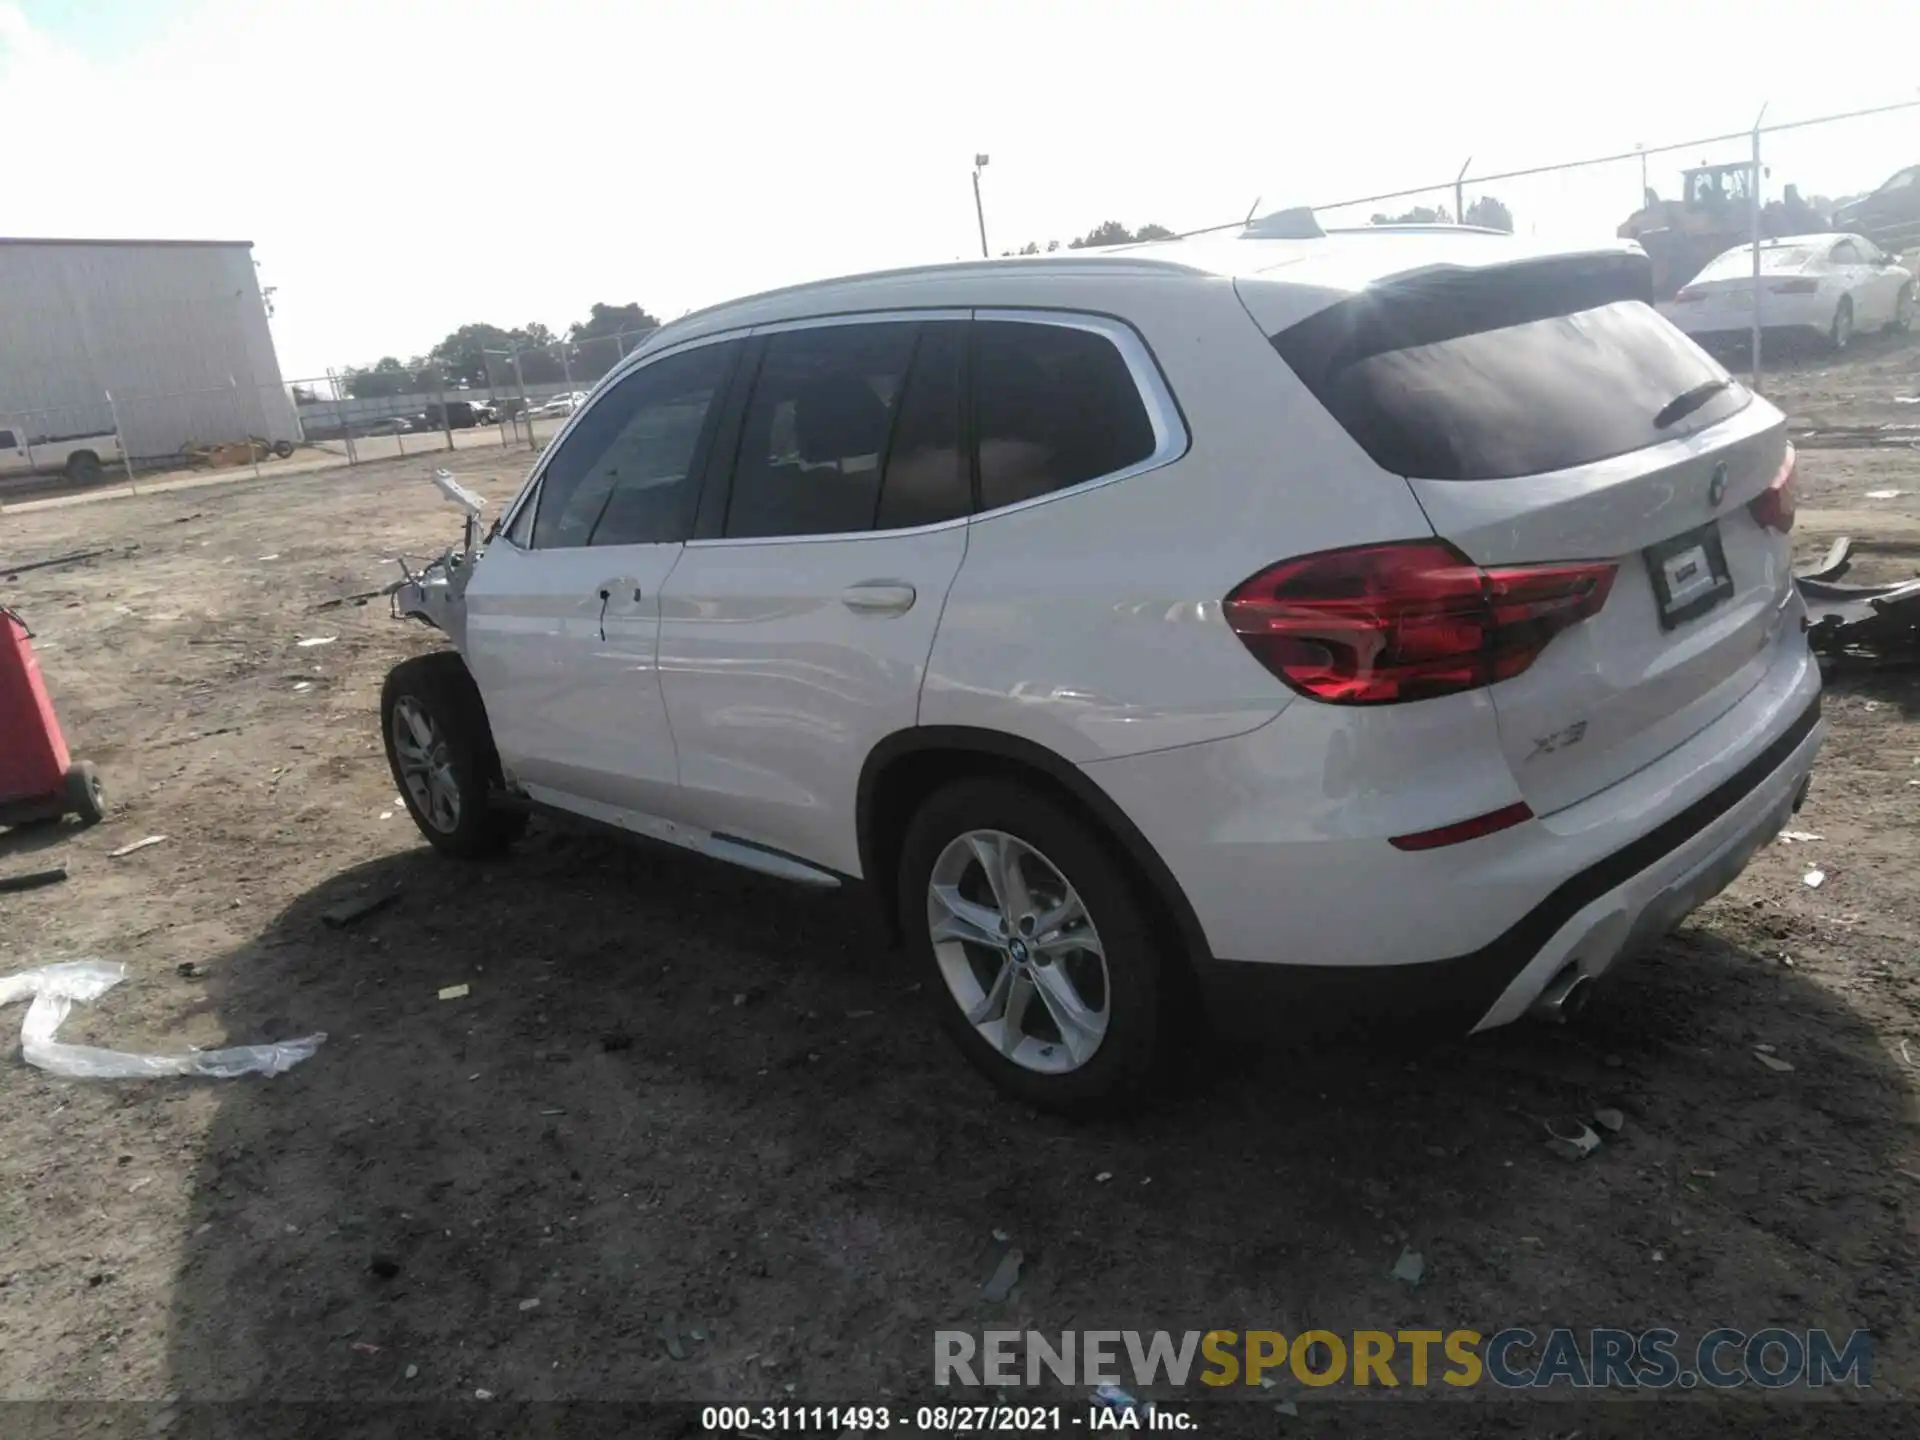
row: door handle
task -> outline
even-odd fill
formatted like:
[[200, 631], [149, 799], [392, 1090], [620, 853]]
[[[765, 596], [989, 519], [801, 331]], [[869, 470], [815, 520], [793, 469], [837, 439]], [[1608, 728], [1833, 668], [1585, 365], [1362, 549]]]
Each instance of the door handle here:
[[631, 577], [615, 577], [601, 582], [596, 589], [596, 595], [601, 604], [638, 604], [643, 600], [642, 589], [638, 580]]
[[844, 588], [840, 598], [845, 606], [856, 613], [886, 616], [904, 614], [913, 607], [918, 594], [912, 585], [897, 581], [872, 580], [857, 583]]

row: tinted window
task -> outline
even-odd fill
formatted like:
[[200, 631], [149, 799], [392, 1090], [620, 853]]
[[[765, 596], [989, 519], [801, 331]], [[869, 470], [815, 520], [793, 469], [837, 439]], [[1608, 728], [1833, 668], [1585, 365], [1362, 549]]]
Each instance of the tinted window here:
[[506, 532], [506, 538], [513, 544], [523, 549], [530, 546], [533, 532], [534, 518], [537, 512], [539, 498], [536, 494], [516, 512], [513, 523]]
[[10, 449], [19, 448], [19, 443], [11, 430], [0, 430], [0, 448]]
[[1830, 253], [1830, 260], [1837, 265], [1850, 265], [1862, 263], [1862, 256], [1851, 241], [1843, 241], [1834, 245]]
[[690, 526], [695, 489], [694, 466], [716, 398], [726, 380], [735, 346], [719, 343], [671, 355], [638, 369], [599, 398], [577, 421], [544, 469], [533, 534], [535, 548], [579, 547], [584, 545], [653, 543], [683, 539]]
[[1022, 501], [1124, 469], [1149, 458], [1156, 447], [1153, 429], [1138, 389], [1118, 349], [1103, 335], [1058, 324], [982, 321], [974, 325], [971, 380], [982, 508], [988, 510]]
[[899, 411], [885, 471], [875, 529], [897, 529], [932, 524], [964, 516], [971, 510], [970, 480], [962, 438], [960, 375], [966, 330], [964, 321], [924, 323]]
[[1642, 257], [1556, 262], [1444, 273], [1375, 287], [1327, 309], [1274, 337], [1275, 348], [1328, 410], [1382, 469], [1412, 477], [1465, 481], [1529, 475], [1585, 464], [1697, 432], [1747, 406], [1750, 394], [1734, 382], [1662, 430], [1653, 421], [1674, 398], [1728, 374], [1646, 304], [1651, 280]]
[[723, 534], [740, 538], [860, 532], [872, 529], [896, 416], [919, 327], [909, 323], [878, 323], [806, 329], [775, 334], [768, 339], [742, 429]]

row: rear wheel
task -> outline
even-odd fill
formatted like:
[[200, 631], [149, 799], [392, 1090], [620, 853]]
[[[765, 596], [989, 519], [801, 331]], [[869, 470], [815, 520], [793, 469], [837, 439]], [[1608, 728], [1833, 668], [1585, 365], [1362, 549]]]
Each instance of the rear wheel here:
[[959, 780], [930, 797], [913, 817], [902, 848], [900, 898], [903, 934], [943, 1026], [970, 1062], [1007, 1094], [1043, 1108], [1070, 1113], [1115, 1109], [1137, 1099], [1156, 1069], [1162, 1031], [1161, 969], [1149, 918], [1136, 899], [1137, 884], [1095, 829], [1038, 791], [1008, 779]]
[[79, 483], [91, 483], [99, 479], [101, 472], [100, 460], [93, 451], [77, 451], [70, 456], [65, 468], [68, 478]]
[[407, 660], [393, 668], [383, 686], [381, 716], [390, 768], [403, 802], [423, 835], [436, 849], [463, 858], [480, 858], [503, 853], [526, 830], [527, 817], [524, 811], [502, 808], [491, 799], [500, 782], [500, 769], [481, 697], [457, 652], [443, 651]]
[[284, 459], [288, 458], [294, 453], [294, 447], [291, 442], [283, 439], [274, 442], [272, 448], [273, 453], [277, 458]]
[[1838, 304], [1829, 332], [1829, 342], [1832, 349], [1837, 352], [1846, 350], [1850, 344], [1854, 333], [1854, 308], [1850, 297], [1843, 297]]

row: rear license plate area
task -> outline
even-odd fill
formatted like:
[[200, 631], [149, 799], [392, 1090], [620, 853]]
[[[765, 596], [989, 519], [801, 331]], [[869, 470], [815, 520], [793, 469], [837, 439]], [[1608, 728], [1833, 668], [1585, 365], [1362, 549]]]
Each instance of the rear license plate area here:
[[1647, 565], [1663, 630], [1671, 630], [1708, 612], [1735, 592], [1716, 521], [1646, 549], [1643, 553]]

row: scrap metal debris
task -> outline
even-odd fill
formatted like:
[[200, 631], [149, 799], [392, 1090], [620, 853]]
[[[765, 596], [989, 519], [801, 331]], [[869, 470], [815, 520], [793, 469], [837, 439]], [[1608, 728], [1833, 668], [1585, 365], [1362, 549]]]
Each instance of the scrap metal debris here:
[[[1796, 582], [1808, 612], [1808, 640], [1813, 649], [1830, 663], [1841, 661], [1872, 663], [1912, 663], [1920, 659], [1920, 578], [1883, 585], [1853, 585], [1838, 582], [1850, 565], [1853, 542], [1849, 536], [1839, 538], [1819, 565], [1795, 573]], [[1875, 499], [1887, 492], [1875, 492]]]
[[396, 889], [361, 897], [338, 904], [322, 912], [322, 922], [330, 928], [339, 929], [350, 925], [386, 907], [398, 899], [400, 892]]
[[1025, 1253], [1018, 1247], [1007, 1249], [982, 1288], [983, 1298], [994, 1303], [1004, 1302], [1019, 1279]]
[[20, 892], [45, 887], [65, 881], [68, 877], [68, 869], [64, 862], [55, 867], [19, 873], [0, 877], [0, 893]]
[[141, 850], [164, 843], [168, 837], [164, 835], [150, 835], [109, 852], [109, 858], [118, 859], [123, 858]]
[[1546, 1125], [1549, 1135], [1546, 1145], [1553, 1153], [1570, 1162], [1576, 1162], [1585, 1158], [1600, 1147], [1602, 1142], [1598, 1134], [1581, 1120], [1547, 1120]]

